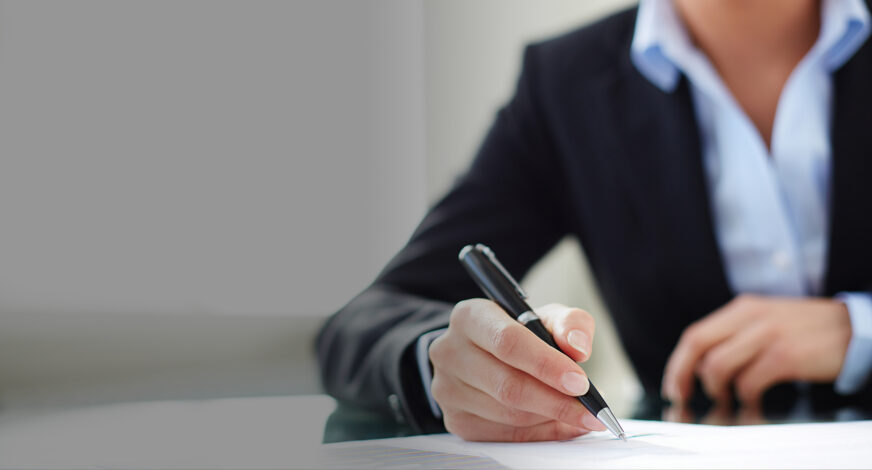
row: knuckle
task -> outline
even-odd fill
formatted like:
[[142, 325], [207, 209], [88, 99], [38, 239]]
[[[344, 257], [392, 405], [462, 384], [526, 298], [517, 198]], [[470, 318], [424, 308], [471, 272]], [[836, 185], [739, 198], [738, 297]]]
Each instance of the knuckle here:
[[496, 398], [502, 403], [511, 407], [514, 407], [523, 403], [524, 390], [522, 384], [511, 375], [508, 375], [499, 381], [496, 391]]
[[527, 426], [531, 424], [531, 418], [529, 414], [520, 410], [513, 408], [506, 408], [504, 414], [504, 418], [507, 423], [513, 426]]
[[429, 348], [428, 354], [431, 360], [435, 364], [440, 364], [448, 361], [451, 348], [445, 345], [445, 336], [443, 335], [432, 342]]
[[790, 344], [786, 343], [778, 343], [773, 346], [771, 351], [773, 363], [776, 365], [780, 373], [788, 375], [791, 375], [797, 361], [797, 348]]
[[464, 324], [471, 314], [474, 303], [472, 300], [463, 300], [455, 305], [450, 315], [449, 320], [449, 325], [460, 325]]
[[536, 358], [533, 368], [534, 376], [540, 379], [547, 379], [548, 382], [556, 382], [556, 380], [550, 380], [559, 374], [557, 365], [549, 353], [548, 355], [543, 355]]
[[761, 322], [760, 326], [761, 330], [761, 334], [764, 341], [768, 344], [772, 344], [778, 339], [779, 335], [779, 330], [776, 323], [770, 322]]
[[450, 393], [449, 388], [445, 380], [442, 379], [441, 375], [435, 373], [431, 383], [431, 393], [435, 401], [441, 405], [444, 405]]
[[575, 400], [569, 399], [561, 399], [554, 410], [554, 419], [570, 424], [577, 423], [577, 410]]
[[698, 350], [702, 345], [702, 337], [701, 330], [698, 323], [694, 323], [687, 327], [681, 336], [680, 343], [682, 343], [688, 348], [692, 350]]
[[513, 323], [504, 323], [495, 329], [492, 337], [492, 341], [495, 355], [502, 358], [511, 356], [515, 350], [520, 340], [519, 324]]
[[530, 428], [524, 427], [516, 427], [512, 430], [510, 438], [511, 442], [525, 442], [531, 439], [531, 432]]
[[717, 356], [713, 356], [703, 360], [700, 370], [700, 375], [711, 380], [716, 380], [724, 376], [728, 371], [728, 366], [724, 358]]

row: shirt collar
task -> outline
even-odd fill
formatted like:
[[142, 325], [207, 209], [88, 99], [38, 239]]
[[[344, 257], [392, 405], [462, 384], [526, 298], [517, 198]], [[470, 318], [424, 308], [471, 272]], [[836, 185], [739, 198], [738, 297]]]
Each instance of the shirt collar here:
[[[698, 53], [675, 9], [671, 0], [640, 0], [631, 48], [631, 59], [638, 70], [650, 81], [664, 91], [671, 92], [677, 86], [680, 72], [685, 71], [689, 60]], [[822, 0], [821, 34], [809, 54], [820, 54], [823, 66], [829, 71], [833, 71], [845, 63], [866, 40], [870, 33], [870, 14], [863, 0]]]

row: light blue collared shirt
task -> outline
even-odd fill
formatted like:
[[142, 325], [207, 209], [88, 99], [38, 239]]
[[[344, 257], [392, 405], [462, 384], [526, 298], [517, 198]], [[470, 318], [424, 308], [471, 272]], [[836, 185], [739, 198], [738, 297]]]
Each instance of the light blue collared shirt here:
[[[820, 32], [817, 41], [792, 72], [779, 97], [769, 149], [750, 119], [733, 97], [706, 56], [694, 46], [670, 0], [641, 0], [631, 50], [632, 62], [646, 78], [666, 92], [674, 91], [683, 73], [690, 85], [699, 129], [717, 240], [725, 265], [728, 280], [734, 292], [797, 297], [822, 295], [827, 255], [831, 160], [831, 142], [830, 131], [833, 88], [832, 74], [849, 59], [866, 40], [870, 31], [869, 13], [862, 0], [823, 0]], [[841, 372], [835, 383], [836, 391], [846, 394], [855, 392], [863, 385], [872, 369], [872, 293], [839, 293], [851, 314], [852, 336]]]

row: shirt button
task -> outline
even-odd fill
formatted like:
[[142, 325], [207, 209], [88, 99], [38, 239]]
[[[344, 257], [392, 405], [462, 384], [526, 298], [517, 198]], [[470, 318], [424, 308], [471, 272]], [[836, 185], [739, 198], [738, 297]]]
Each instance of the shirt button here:
[[782, 271], [785, 271], [789, 269], [791, 265], [791, 259], [787, 252], [783, 250], [780, 250], [772, 254], [771, 260], [772, 264], [778, 269]]

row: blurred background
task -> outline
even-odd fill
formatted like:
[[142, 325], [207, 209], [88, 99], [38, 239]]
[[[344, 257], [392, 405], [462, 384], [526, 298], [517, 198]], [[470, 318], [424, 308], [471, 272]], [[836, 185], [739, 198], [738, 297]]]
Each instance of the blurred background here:
[[[524, 44], [577, 27], [634, 3], [626, 0], [493, 0], [99, 1], [0, 1], [0, 374], [0, 406], [12, 408], [150, 400], [320, 393], [313, 348], [314, 336], [326, 318], [367, 285], [405, 241], [425, 212], [469, 163], [497, 108], [511, 96]], [[576, 242], [565, 239], [524, 281], [536, 305], [554, 301], [587, 308], [599, 322], [589, 371], [618, 413], [628, 410], [639, 389], [612, 330]]]

